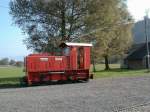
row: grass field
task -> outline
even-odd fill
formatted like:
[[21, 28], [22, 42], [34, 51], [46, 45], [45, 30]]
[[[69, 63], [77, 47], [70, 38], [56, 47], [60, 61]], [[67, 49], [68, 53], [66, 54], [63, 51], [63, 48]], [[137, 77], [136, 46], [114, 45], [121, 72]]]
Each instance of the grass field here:
[[[148, 74], [147, 71], [148, 70], [134, 70], [120, 69], [120, 65], [118, 64], [111, 64], [110, 66], [111, 70], [107, 71], [104, 70], [105, 67], [104, 64], [98, 64], [100, 65], [96, 65], [96, 70], [98, 71], [94, 73], [94, 77], [95, 79], [99, 78], [114, 77], [127, 77], [136, 76], [140, 76]], [[19, 85], [20, 81], [19, 83], [20, 78], [24, 76], [26, 74], [23, 72], [23, 68], [13, 67], [0, 67], [0, 87], [3, 87], [5, 85], [9, 85], [7, 86], [14, 85]], [[92, 68], [91, 66], [91, 70], [92, 72]]]
[[99, 78], [112, 77], [129, 77], [138, 76], [147, 75], [148, 74], [147, 70], [134, 70], [120, 69], [112, 69], [108, 71], [103, 70], [98, 72], [96, 72], [94, 73], [94, 77], [95, 79]]
[[[96, 71], [101, 71], [105, 69], [105, 65], [103, 64], [97, 64], [96, 67]], [[110, 64], [110, 68], [113, 69], [119, 69], [120, 68], [120, 64]], [[93, 70], [93, 66], [91, 64], [91, 70], [90, 68], [91, 72]]]
[[[100, 65], [96, 65], [96, 70], [98, 71], [94, 73], [94, 77], [95, 79], [99, 78], [112, 77], [127, 77], [138, 76], [147, 75], [148, 74], [146, 69], [138, 70], [132, 70], [124, 69], [120, 69], [120, 65], [118, 64], [110, 64], [110, 66], [111, 70], [107, 71], [103, 70], [105, 69], [105, 65], [103, 64], [98, 64]], [[92, 66], [91, 69], [92, 71]]]
[[[125, 76], [134, 76], [147, 74], [147, 72], [146, 72], [147, 70], [134, 70], [120, 69], [120, 65], [118, 64], [110, 64], [110, 66], [111, 70], [107, 71], [104, 70], [105, 67], [104, 64], [100, 64], [96, 65], [96, 69], [98, 71], [93, 74], [95, 74], [95, 78], [111, 77], [115, 77], [120, 76], [118, 77]], [[23, 72], [23, 68], [13, 67], [0, 67], [0, 79], [5, 78], [19, 78], [24, 76], [26, 74]], [[92, 70], [92, 65], [91, 67], [91, 72]]]
[[[26, 74], [23, 72], [23, 68], [17, 67], [0, 67], [0, 78], [13, 78], [11, 77], [15, 78], [24, 76]], [[107, 70], [106, 72], [104, 71], [103, 71], [105, 67], [104, 68], [104, 64], [99, 64], [97, 65], [96, 66], [96, 70], [100, 72], [97, 72], [97, 74], [105, 72], [103, 73], [107, 73]], [[109, 66], [113, 69], [117, 69], [120, 68], [120, 65], [118, 64], [112, 64]], [[91, 72], [92, 70], [92, 65], [91, 67]]]
[[24, 76], [25, 73], [23, 72], [23, 68], [15, 67], [6, 67], [2, 68], [1, 66], [0, 71], [0, 78], [5, 78], [16, 77], [20, 77]]
[[20, 78], [24, 76], [26, 74], [23, 72], [23, 68], [15, 67], [0, 67], [0, 88], [12, 87], [16, 87], [20, 85]]

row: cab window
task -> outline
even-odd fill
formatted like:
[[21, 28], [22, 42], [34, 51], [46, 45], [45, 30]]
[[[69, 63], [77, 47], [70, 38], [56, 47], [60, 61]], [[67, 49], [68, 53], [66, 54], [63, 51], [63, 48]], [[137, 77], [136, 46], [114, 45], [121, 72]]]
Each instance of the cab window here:
[[70, 51], [69, 47], [65, 47], [63, 50], [63, 54], [66, 56], [69, 56], [70, 52]]

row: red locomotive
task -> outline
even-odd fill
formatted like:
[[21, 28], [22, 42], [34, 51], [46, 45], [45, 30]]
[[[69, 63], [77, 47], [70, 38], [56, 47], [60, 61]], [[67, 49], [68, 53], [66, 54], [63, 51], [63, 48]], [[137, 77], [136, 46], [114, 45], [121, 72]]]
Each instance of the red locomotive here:
[[48, 53], [38, 54], [32, 54], [26, 57], [25, 60], [26, 82], [27, 80], [28, 85], [31, 85], [35, 83], [47, 82], [54, 81], [65, 81], [70, 80], [74, 81], [81, 80], [88, 81], [90, 77], [92, 77], [89, 72], [90, 66], [90, 49], [92, 46], [92, 44], [80, 43], [63, 43], [60, 45], [61, 51], [62, 52], [58, 55], [53, 55]]

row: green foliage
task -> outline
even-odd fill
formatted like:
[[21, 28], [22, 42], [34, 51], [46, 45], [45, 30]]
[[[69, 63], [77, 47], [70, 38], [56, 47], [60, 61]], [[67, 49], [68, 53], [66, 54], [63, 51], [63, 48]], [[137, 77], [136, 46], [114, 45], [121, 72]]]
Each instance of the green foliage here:
[[[0, 65], [3, 65], [2, 66], [2, 67], [6, 67], [10, 65], [12, 66], [23, 67], [24, 63], [23, 61], [16, 61], [12, 59], [10, 61], [9, 58], [4, 58], [0, 60]], [[1, 67], [1, 66], [0, 66], [0, 67]]]
[[24, 63], [25, 62], [19, 61], [17, 61], [15, 65], [17, 67], [23, 67]]
[[9, 59], [8, 58], [4, 58], [0, 60], [0, 65], [8, 65], [9, 63]]
[[15, 60], [11, 59], [9, 63], [9, 65], [15, 65], [16, 64]]
[[130, 46], [132, 42], [132, 23], [133, 21], [127, 9], [126, 0], [49, 0], [14, 0], [10, 2], [10, 12], [15, 22], [23, 31], [30, 36], [24, 40], [28, 48], [39, 52], [43, 52], [56, 51], [57, 47], [61, 41], [70, 41], [75, 40], [77, 36], [82, 35], [79, 39], [77, 37], [77, 42], [94, 42], [94, 48], [92, 52], [92, 62], [94, 63], [95, 59], [99, 60], [101, 57], [105, 58], [106, 64], [106, 69], [109, 69], [109, 58], [112, 56], [121, 56], [127, 51]]
[[10, 2], [10, 13], [12, 16], [14, 21], [25, 33], [29, 35], [29, 37], [25, 39], [25, 45], [26, 43], [28, 49], [32, 49], [32, 50], [40, 52], [47, 51], [55, 51], [58, 45], [61, 41], [70, 41], [82, 32], [84, 28], [84, 16], [86, 13], [86, 0], [14, 0]]
[[133, 21], [127, 9], [126, 4], [124, 0], [91, 0], [91, 2], [89, 5], [89, 12], [86, 20], [87, 26], [87, 31], [97, 29], [91, 34], [93, 38], [89, 40], [96, 40], [95, 46], [94, 47], [93, 54], [94, 59], [96, 59], [100, 57], [104, 57], [106, 61], [106, 69], [109, 69], [108, 63], [108, 58], [112, 56], [119, 55], [117, 56], [122, 55], [127, 51], [130, 46], [132, 42], [132, 25]]

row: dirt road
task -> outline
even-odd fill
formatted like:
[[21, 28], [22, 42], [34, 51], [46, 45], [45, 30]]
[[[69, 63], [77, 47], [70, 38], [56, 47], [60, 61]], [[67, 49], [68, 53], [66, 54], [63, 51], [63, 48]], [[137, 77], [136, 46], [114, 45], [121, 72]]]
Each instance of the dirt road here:
[[95, 80], [91, 80], [90, 82], [86, 83], [67, 84], [61, 85], [54, 85], [35, 87], [22, 88], [10, 89], [0, 89], [0, 112], [150, 112], [150, 76], [142, 76], [144, 77], [124, 78], [107, 78]]

